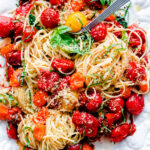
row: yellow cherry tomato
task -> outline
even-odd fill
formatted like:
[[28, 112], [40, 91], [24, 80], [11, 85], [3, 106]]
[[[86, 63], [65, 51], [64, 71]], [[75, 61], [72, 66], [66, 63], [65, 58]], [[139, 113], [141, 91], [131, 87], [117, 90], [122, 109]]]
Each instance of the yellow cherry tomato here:
[[70, 27], [72, 30], [71, 32], [78, 32], [79, 31], [88, 24], [87, 18], [86, 17], [83, 13], [79, 12], [74, 12], [76, 13], [71, 13], [73, 14], [69, 15], [66, 21], [66, 26]]

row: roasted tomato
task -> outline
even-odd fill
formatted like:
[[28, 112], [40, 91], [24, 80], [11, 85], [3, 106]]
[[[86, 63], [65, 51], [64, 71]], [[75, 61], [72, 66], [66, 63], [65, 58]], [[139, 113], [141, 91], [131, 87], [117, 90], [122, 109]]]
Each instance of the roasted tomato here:
[[24, 31], [23, 33], [22, 40], [22, 41], [27, 42], [33, 41], [32, 40], [37, 31], [35, 27], [31, 28], [30, 26], [27, 26]]
[[21, 83], [21, 77], [23, 70], [22, 69], [19, 69], [15, 70], [10, 79], [10, 86], [15, 87], [20, 87]]
[[61, 72], [66, 73], [70, 72], [74, 70], [74, 62], [70, 60], [66, 59], [64, 59], [54, 58], [51, 65], [54, 69]]
[[75, 73], [71, 76], [70, 82], [70, 86], [72, 90], [78, 90], [78, 89], [83, 87], [84, 85], [84, 79], [85, 81], [83, 74], [79, 72]]
[[13, 51], [7, 54], [6, 58], [8, 63], [13, 66], [21, 66], [22, 63], [21, 58], [21, 51], [17, 50], [18, 51]]
[[20, 123], [21, 121], [22, 112], [20, 108], [16, 107], [12, 107], [14, 108], [9, 109], [9, 121], [16, 123]]
[[142, 95], [138, 95], [134, 93], [128, 98], [128, 100], [126, 102], [126, 107], [129, 112], [130, 113], [134, 115], [138, 115], [143, 111], [144, 105], [144, 99]]
[[40, 140], [41, 142], [45, 134], [46, 128], [46, 126], [42, 124], [36, 124], [35, 129], [34, 127], [33, 134], [35, 139], [40, 142]]
[[114, 113], [120, 113], [122, 108], [124, 107], [124, 100], [122, 98], [118, 97], [119, 98], [114, 98], [110, 100], [108, 106], [110, 111]]
[[107, 29], [105, 24], [101, 23], [99, 24], [93, 28], [92, 28], [90, 33], [94, 40], [95, 41], [97, 42], [100, 41], [104, 40], [107, 34]]
[[[81, 113], [77, 111], [75, 112], [74, 113], [72, 117], [72, 120], [75, 125], [77, 128], [79, 132], [79, 133], [83, 134], [85, 132], [85, 136], [90, 137], [95, 137], [97, 134], [98, 129], [99, 125], [99, 122], [95, 117], [88, 113], [84, 112]], [[83, 131], [84, 129], [85, 131]]]
[[58, 74], [54, 72], [45, 72], [45, 73], [41, 75], [41, 76], [38, 80], [38, 87], [43, 90], [45, 91], [49, 91], [54, 87], [55, 83], [57, 83], [58, 82], [60, 78], [59, 74]]
[[74, 11], [78, 11], [84, 8], [85, 5], [83, 0], [71, 0], [71, 4], [72, 8]]
[[12, 139], [17, 140], [17, 127], [11, 123], [8, 123], [7, 129], [7, 133], [8, 137]]
[[45, 124], [46, 122], [46, 120], [48, 116], [48, 108], [46, 107], [44, 107], [40, 109], [37, 114], [36, 117], [33, 117], [33, 121], [34, 123]]
[[101, 1], [95, 0], [84, 0], [85, 3], [90, 7], [102, 8], [102, 6], [100, 2]]
[[69, 86], [70, 84], [70, 76], [66, 76], [66, 77], [61, 79], [60, 82], [58, 89], [58, 91], [60, 91]]
[[88, 102], [89, 100], [86, 95], [85, 92], [86, 91], [84, 91], [80, 93], [79, 96], [79, 102], [81, 107], [85, 106]]
[[7, 69], [8, 80], [10, 81], [10, 79], [12, 76], [14, 72], [14, 68], [13, 70], [12, 66], [8, 66]]
[[9, 120], [9, 111], [7, 107], [3, 105], [0, 105], [0, 120], [5, 120], [5, 121]]
[[14, 44], [9, 44], [1, 48], [1, 55], [5, 56], [9, 53], [15, 50]]
[[89, 144], [85, 143], [82, 145], [82, 146], [81, 150], [93, 150], [93, 149]]
[[111, 131], [111, 140], [114, 142], [119, 142], [126, 138], [128, 136], [129, 132], [129, 124], [125, 123], [126, 124], [123, 124], [115, 128]]
[[41, 107], [45, 105], [47, 102], [49, 98], [47, 92], [40, 90], [39, 91], [38, 90], [34, 96], [34, 103], [37, 107]]
[[67, 150], [80, 150], [81, 146], [81, 144], [77, 144], [75, 145], [69, 146]]
[[125, 87], [124, 91], [122, 88], [121, 91], [122, 97], [126, 99], [126, 98], [130, 97], [131, 93], [131, 88], [129, 87]]
[[130, 123], [129, 126], [130, 127], [129, 130], [129, 135], [131, 136], [135, 133], [136, 129], [136, 125], [132, 123]]
[[52, 29], [58, 25], [59, 21], [59, 13], [55, 10], [51, 8], [48, 8], [44, 10], [41, 15], [41, 21], [44, 27], [45, 26], [47, 28], [51, 28]]
[[23, 32], [24, 23], [20, 21], [18, 23], [17, 21], [14, 25], [14, 37], [20, 36], [24, 33]]
[[138, 65], [134, 62], [130, 62], [129, 65], [129, 67], [126, 72], [127, 76], [127, 78], [131, 81], [135, 82], [136, 80], [138, 82], [144, 80], [146, 76], [146, 72], [143, 66], [139, 65]]
[[0, 37], [5, 38], [3, 37], [8, 37], [10, 33], [13, 29], [14, 28], [13, 24], [12, 20], [13, 22], [13, 19], [9, 17], [4, 16], [0, 16]]

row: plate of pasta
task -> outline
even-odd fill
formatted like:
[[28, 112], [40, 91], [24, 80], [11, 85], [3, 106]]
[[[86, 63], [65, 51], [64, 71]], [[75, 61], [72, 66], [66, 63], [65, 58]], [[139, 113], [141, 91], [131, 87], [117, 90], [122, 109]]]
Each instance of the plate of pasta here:
[[[145, 18], [135, 13], [135, 10], [140, 11], [142, 8], [133, 1], [116, 12], [97, 25], [89, 31], [81, 34], [74, 34], [90, 23], [94, 19], [108, 7], [113, 2], [110, 0], [20, 0], [15, 7], [8, 8], [7, 14], [0, 15], [0, 70], [1, 74], [0, 93], [0, 146], [7, 150], [13, 149], [26, 150], [98, 150], [115, 149], [129, 150], [133, 149], [148, 150], [150, 146], [145, 147], [144, 142], [149, 140], [150, 122], [148, 119], [149, 115], [149, 94], [150, 88], [149, 65], [149, 48], [147, 35], [148, 31], [148, 20], [145, 21], [143, 27], [139, 26], [138, 19], [142, 22]], [[146, 0], [142, 7], [146, 11], [150, 3]], [[140, 0], [136, 2], [142, 5]], [[137, 15], [136, 21], [135, 14]]]

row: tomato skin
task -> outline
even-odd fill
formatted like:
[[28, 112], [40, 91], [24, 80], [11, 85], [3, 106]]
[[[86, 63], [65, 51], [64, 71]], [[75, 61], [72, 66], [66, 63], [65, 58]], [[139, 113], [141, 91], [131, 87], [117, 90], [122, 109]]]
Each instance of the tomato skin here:
[[71, 4], [72, 8], [74, 11], [78, 11], [84, 8], [85, 5], [83, 0], [71, 0]]
[[85, 106], [88, 102], [89, 101], [85, 94], [85, 91], [81, 92], [79, 95], [79, 99], [78, 99], [81, 107]]
[[20, 21], [18, 23], [17, 21], [14, 25], [14, 37], [20, 36], [23, 32], [24, 23]]
[[12, 139], [17, 140], [17, 130], [16, 126], [11, 123], [8, 124], [9, 127], [5, 128], [7, 129], [7, 133], [8, 137]]
[[23, 70], [22, 69], [19, 69], [15, 70], [10, 79], [10, 86], [15, 87], [20, 87], [21, 81], [21, 75]]
[[93, 116], [90, 114], [85, 112], [81, 112], [81, 113], [77, 111], [76, 110], [73, 114], [72, 119], [73, 122], [77, 128], [80, 134], [83, 134], [83, 127], [85, 130], [85, 136], [90, 137], [95, 137], [97, 134], [98, 129], [99, 125], [99, 121]]
[[77, 144], [75, 145], [69, 146], [67, 150], [80, 150], [81, 144]]
[[111, 127], [113, 123], [121, 118], [121, 114], [119, 113], [109, 113], [105, 114], [105, 116], [107, 120], [109, 127]]
[[62, 72], [66, 73], [70, 72], [74, 70], [74, 62], [70, 60], [66, 59], [64, 59], [54, 58], [51, 65], [55, 70], [59, 71], [59, 69], [61, 73]]
[[45, 26], [47, 28], [51, 28], [52, 29], [57, 26], [60, 20], [59, 17], [59, 13], [55, 10], [51, 8], [48, 8], [44, 10], [41, 15], [41, 21], [44, 27]]
[[17, 107], [14, 107], [8, 110], [9, 112], [9, 121], [16, 123], [20, 123], [22, 119], [21, 120], [22, 113], [21, 109]]
[[48, 1], [52, 4], [51, 5], [61, 6], [65, 4], [68, 0], [50, 0]]
[[127, 137], [129, 132], [129, 124], [125, 123], [123, 124], [122, 125], [115, 128], [111, 131], [111, 140], [114, 142], [120, 142], [121, 141]]
[[[90, 99], [86, 106], [87, 110], [91, 112], [96, 112], [98, 110], [102, 103], [102, 98], [100, 94], [98, 93], [96, 93], [95, 97], [92, 99]], [[92, 93], [91, 98], [93, 95]]]
[[138, 95], [134, 93], [128, 98], [128, 100], [126, 102], [126, 107], [129, 113], [133, 115], [138, 115], [143, 111], [144, 105], [144, 99], [142, 95]]
[[37, 123], [41, 124], [45, 124], [46, 122], [46, 120], [48, 116], [48, 108], [46, 107], [44, 107], [40, 109], [37, 114], [36, 117], [35, 117], [32, 119], [34, 123], [36, 123], [37, 125]]
[[1, 55], [5, 56], [9, 53], [13, 51], [14, 51], [15, 48], [13, 47], [16, 45], [12, 44], [9, 44], [7, 45], [2, 48], [1, 49]]
[[41, 142], [45, 134], [46, 130], [46, 126], [42, 124], [36, 124], [35, 129], [34, 127], [33, 134], [35, 139], [40, 142], [40, 140]]
[[89, 144], [85, 143], [84, 143], [81, 150], [93, 150], [93, 149]]
[[22, 41], [27, 42], [33, 41], [32, 40], [37, 31], [35, 27], [33, 27], [33, 31], [30, 26], [27, 26], [24, 31], [23, 33], [22, 40]]
[[110, 111], [114, 113], [120, 113], [122, 108], [124, 107], [124, 100], [120, 97], [116, 98], [112, 98], [109, 103], [108, 106]]
[[100, 41], [104, 40], [107, 34], [107, 29], [105, 24], [101, 23], [98, 24], [98, 25], [93, 28], [92, 28], [90, 33], [94, 40], [95, 41], [97, 42]]
[[42, 107], [43, 106], [47, 103], [48, 99], [49, 98], [47, 93], [41, 90], [39, 90], [39, 92], [38, 90], [34, 96], [34, 104], [38, 107]]
[[38, 80], [38, 87], [43, 90], [45, 91], [49, 91], [54, 87], [56, 82], [58, 82], [60, 78], [59, 74], [58, 74], [54, 72], [45, 72], [45, 73], [41, 75], [41, 76]]
[[17, 50], [19, 51], [13, 51], [9, 53], [8, 53], [6, 58], [8, 63], [13, 66], [21, 66], [22, 62], [21, 59], [21, 51]]
[[8, 66], [7, 69], [8, 80], [10, 81], [10, 79], [12, 76], [14, 72], [14, 70], [12, 66]]
[[129, 87], [125, 87], [125, 90], [121, 89], [121, 92], [119, 92], [123, 95], [121, 96], [126, 99], [126, 98], [130, 97], [131, 93], [131, 88]]
[[0, 16], [0, 37], [4, 38], [9, 36], [10, 33], [13, 29], [14, 28], [13, 24], [12, 20], [13, 22], [13, 19], [9, 17], [4, 16]]
[[78, 72], [76, 73], [74, 73], [71, 77], [70, 81], [70, 85], [71, 89], [76, 91], [77, 90], [80, 88], [82, 88], [84, 85], [84, 77], [82, 73]]
[[27, 3], [28, 4], [17, 7], [15, 11], [16, 11], [16, 15], [26, 16], [33, 7], [33, 4]]
[[60, 85], [59, 83], [58, 91], [60, 91], [69, 86], [70, 84], [70, 76], [66, 76], [66, 77], [60, 80]]
[[0, 105], [0, 120], [4, 120], [5, 121], [9, 120], [9, 112], [7, 107], [3, 105]]
[[130, 127], [129, 132], [130, 137], [131, 136], [135, 133], [136, 129], [136, 125], [132, 123], [130, 123], [129, 126]]

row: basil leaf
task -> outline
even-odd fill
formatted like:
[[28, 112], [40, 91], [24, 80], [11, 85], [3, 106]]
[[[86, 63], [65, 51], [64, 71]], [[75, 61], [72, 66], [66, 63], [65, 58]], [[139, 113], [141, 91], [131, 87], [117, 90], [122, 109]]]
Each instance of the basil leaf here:
[[128, 27], [128, 23], [126, 21], [124, 17], [118, 16], [117, 15], [116, 20], [125, 28], [127, 28]]
[[1, 103], [6, 104], [6, 102], [3, 96], [1, 94], [0, 96], [0, 102], [3, 102]]
[[30, 25], [34, 25], [36, 18], [34, 15], [30, 14], [29, 15], [29, 21]]
[[107, 0], [100, 0], [100, 1], [103, 7], [105, 5], [106, 1]]
[[33, 129], [30, 127], [24, 127], [23, 129], [23, 133], [24, 133], [27, 144], [24, 146], [29, 147], [30, 146], [30, 142], [28, 138], [25, 133], [25, 130], [30, 129], [33, 134]]
[[71, 31], [71, 28], [68, 27], [63, 25], [63, 26], [58, 27], [56, 30], [59, 34], [67, 33], [67, 32]]
[[37, 23], [35, 26], [36, 29], [39, 30], [43, 29], [43, 27], [41, 27], [40, 23]]

